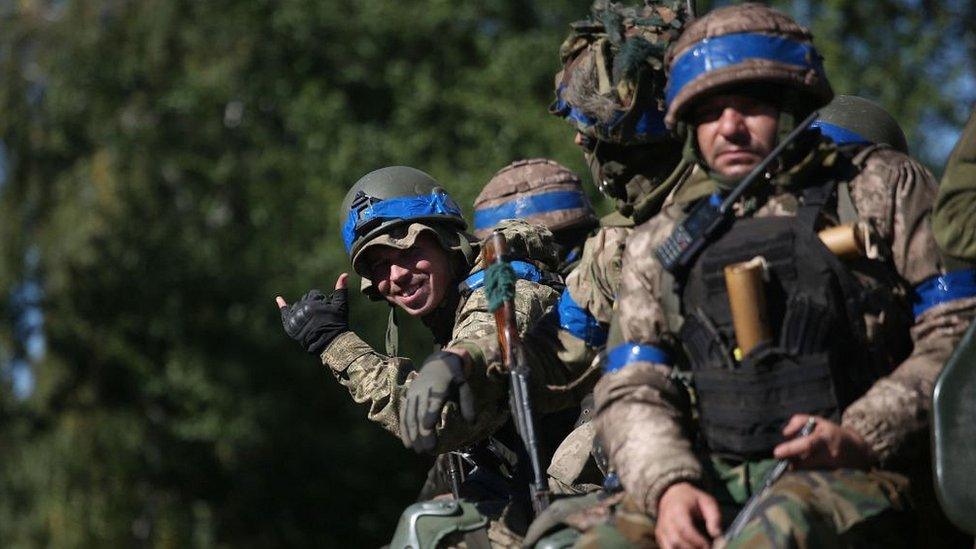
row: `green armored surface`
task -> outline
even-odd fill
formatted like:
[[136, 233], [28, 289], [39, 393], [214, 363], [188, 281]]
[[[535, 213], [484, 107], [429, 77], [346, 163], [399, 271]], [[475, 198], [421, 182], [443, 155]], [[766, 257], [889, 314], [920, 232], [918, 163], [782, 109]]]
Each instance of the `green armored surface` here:
[[976, 476], [972, 475], [976, 467], [976, 391], [976, 324], [970, 329], [946, 366], [935, 387], [933, 421], [934, 442], [933, 447], [937, 494], [944, 509], [955, 525], [971, 534], [976, 534]]

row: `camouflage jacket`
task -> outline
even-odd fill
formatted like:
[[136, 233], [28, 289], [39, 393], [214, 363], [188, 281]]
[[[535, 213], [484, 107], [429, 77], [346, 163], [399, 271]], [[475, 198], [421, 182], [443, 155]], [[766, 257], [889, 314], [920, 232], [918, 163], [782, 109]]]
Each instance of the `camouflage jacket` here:
[[973, 214], [976, 210], [976, 111], [974, 111], [965, 127], [961, 136], [948, 161], [939, 190], [932, 218], [933, 229], [937, 242], [948, 256], [972, 264], [976, 263], [976, 218]]
[[[368, 417], [395, 435], [399, 435], [399, 411], [408, 386], [418, 372], [409, 358], [387, 356], [376, 351], [351, 330], [339, 336], [321, 353], [321, 361], [349, 391], [355, 402], [369, 404]], [[478, 415], [473, 425], [466, 424], [452, 403], [445, 408], [438, 430], [438, 453], [465, 447], [488, 436], [508, 419], [506, 379], [488, 373], [500, 366], [497, 362], [482, 363], [469, 374], [469, 381], [479, 403]], [[488, 310], [484, 287], [477, 286], [474, 290], [460, 290], [460, 298], [453, 316], [450, 340], [444, 347], [462, 347], [474, 354], [482, 354], [479, 343], [495, 337], [496, 329], [493, 315]], [[519, 221], [506, 221], [499, 227], [507, 237], [512, 257], [528, 259], [542, 270], [556, 264], [551, 234], [548, 230]], [[538, 319], [557, 302], [560, 284], [547, 285], [520, 278], [516, 284], [516, 317], [520, 332], [524, 332], [534, 319]], [[474, 274], [483, 269], [480, 255], [469, 273]], [[542, 257], [543, 261], [533, 260], [532, 257]], [[549, 249], [547, 254], [538, 251]]]
[[[637, 361], [602, 377], [595, 390], [597, 431], [624, 486], [649, 514], [655, 514], [658, 498], [669, 485], [681, 481], [701, 481], [703, 468], [693, 446], [691, 432], [691, 406], [682, 385], [672, 375], [672, 367], [657, 362]], [[939, 371], [976, 311], [976, 297], [936, 305], [916, 317], [910, 334], [915, 347], [908, 357], [843, 411], [842, 424], [864, 437], [884, 465], [927, 428], [932, 388]], [[881, 266], [914, 286], [943, 272], [928, 219], [936, 188], [932, 176], [914, 160], [889, 148], [871, 147], [854, 159], [859, 172], [847, 182], [856, 217], [870, 225]], [[667, 346], [666, 341], [674, 341], [675, 320], [667, 300], [676, 298], [652, 252], [683, 217], [686, 204], [704, 193], [690, 186], [658, 215], [637, 229], [627, 243], [614, 328], [625, 342]], [[798, 204], [795, 187], [787, 187], [758, 206], [753, 216], [794, 215]], [[884, 333], [886, 317], [865, 318], [869, 340]], [[823, 211], [826, 224], [838, 223], [832, 212]]]

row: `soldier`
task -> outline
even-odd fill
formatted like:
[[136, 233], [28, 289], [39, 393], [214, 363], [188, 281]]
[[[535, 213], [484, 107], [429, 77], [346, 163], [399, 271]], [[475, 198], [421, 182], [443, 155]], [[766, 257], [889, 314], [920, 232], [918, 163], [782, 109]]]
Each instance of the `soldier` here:
[[[936, 188], [929, 173], [893, 149], [883, 148], [853, 162], [816, 131], [803, 131], [731, 210], [732, 216], [684, 269], [667, 272], [655, 253], [679, 225], [694, 233], [688, 217], [716, 203], [812, 111], [828, 103], [833, 95], [808, 31], [779, 11], [755, 3], [718, 9], [692, 23], [670, 51], [667, 123], [688, 133], [686, 149], [709, 174], [708, 180], [678, 190], [672, 203], [628, 239], [615, 321], [623, 341], [610, 341], [604, 375], [596, 387], [597, 429], [633, 508], [653, 518], [655, 540], [663, 547], [708, 547], [722, 532], [779, 459], [790, 460], [794, 468], [764, 492], [756, 513], [729, 546], [772, 546], [905, 545], [907, 479], [892, 470], [916, 458], [911, 451], [924, 447], [933, 381], [976, 310], [976, 297], [951, 291], [927, 219]], [[759, 317], [756, 343], [745, 345], [722, 269], [747, 261], [756, 267], [758, 294], [746, 302]], [[845, 225], [854, 245], [839, 259], [819, 237], [822, 230]], [[690, 398], [675, 374], [690, 368], [697, 412], [697, 437]], [[813, 432], [793, 439], [812, 418]], [[649, 542], [628, 532], [620, 532], [632, 541]]]
[[506, 219], [520, 219], [549, 228], [559, 246], [560, 274], [567, 276], [578, 263], [584, 242], [598, 225], [598, 219], [582, 187], [582, 182], [577, 174], [555, 161], [542, 158], [515, 161], [497, 172], [489, 181], [475, 200], [474, 225], [474, 235], [481, 239], [487, 238], [496, 225]]
[[[505, 471], [518, 465], [512, 459], [519, 452], [513, 430], [502, 428], [508, 420], [505, 378], [488, 373], [500, 364], [484, 361], [480, 370], [465, 365], [461, 357], [481, 353], [477, 342], [496, 330], [493, 317], [488, 311], [479, 241], [465, 232], [466, 224], [457, 205], [431, 176], [412, 168], [400, 166], [379, 169], [364, 176], [350, 189], [342, 205], [343, 221], [341, 232], [353, 269], [368, 281], [367, 294], [422, 320], [442, 349], [427, 357], [418, 373], [410, 360], [396, 356], [395, 351], [377, 352], [348, 327], [346, 273], [340, 276], [330, 297], [314, 289], [290, 307], [279, 295], [277, 299], [285, 331], [310, 353], [318, 357], [357, 402], [369, 404], [368, 418], [396, 435], [409, 439], [424, 450], [438, 453], [475, 447], [468, 455], [480, 469], [462, 485], [459, 495], [473, 501], [499, 500], [502, 507], [519, 488]], [[556, 302], [563, 283], [554, 272], [557, 262], [550, 231], [518, 221], [506, 221], [498, 227], [508, 239], [512, 265], [518, 275], [516, 305], [517, 320], [521, 331]], [[446, 526], [440, 522], [434, 531], [486, 526], [482, 511], [497, 517], [501, 510], [499, 505], [492, 511], [457, 505]], [[444, 516], [444, 510], [416, 508], [413, 513]]]
[[[657, 212], [668, 193], [692, 174], [692, 164], [682, 159], [682, 144], [663, 125], [664, 76], [663, 57], [667, 45], [678, 36], [687, 16], [683, 2], [647, 0], [639, 7], [625, 7], [603, 0], [597, 0], [592, 7], [592, 18], [571, 24], [573, 29], [559, 50], [563, 68], [556, 76], [556, 99], [549, 112], [570, 122], [577, 131], [576, 138], [599, 189], [614, 200], [617, 212], [602, 219], [598, 231], [585, 242], [578, 266], [570, 274], [556, 310], [545, 316], [526, 337], [526, 348], [534, 367], [532, 379], [539, 394], [532, 400], [540, 411], [558, 410], [583, 399], [582, 425], [558, 448], [549, 470], [551, 488], [558, 493], [575, 493], [598, 488], [603, 476], [589, 457], [593, 442], [592, 426], [586, 421], [591, 414], [585, 398], [594, 380], [593, 360], [605, 344], [616, 294], [624, 242], [636, 224], [640, 224]], [[488, 338], [481, 345], [487, 352], [481, 359], [497, 357], [497, 345]]]
[[971, 268], [976, 264], [976, 218], [973, 214], [976, 209], [976, 110], [974, 110], [949, 158], [941, 183], [933, 215], [932, 222], [937, 241], [947, 256], [947, 262], [956, 268], [962, 269]]

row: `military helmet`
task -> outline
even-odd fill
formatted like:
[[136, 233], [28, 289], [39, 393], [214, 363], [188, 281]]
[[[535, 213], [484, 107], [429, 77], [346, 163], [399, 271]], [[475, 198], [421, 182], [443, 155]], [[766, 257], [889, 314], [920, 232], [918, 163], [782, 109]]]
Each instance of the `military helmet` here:
[[474, 235], [482, 239], [490, 235], [493, 228], [502, 220], [518, 218], [533, 224], [545, 226], [554, 232], [572, 227], [588, 225], [595, 226], [598, 220], [582, 187], [582, 182], [578, 175], [555, 161], [543, 157], [516, 161], [498, 171], [489, 181], [475, 200], [474, 225]]
[[466, 247], [458, 242], [468, 240], [464, 232], [467, 226], [459, 206], [431, 176], [414, 168], [403, 166], [392, 166], [373, 171], [360, 178], [347, 193], [341, 207], [341, 232], [344, 244], [354, 269], [361, 274], [365, 273], [358, 264], [364, 250], [374, 244], [405, 248], [409, 247], [418, 235], [426, 229], [434, 233], [445, 248], [453, 250]]
[[567, 119], [582, 133], [591, 138], [622, 145], [653, 143], [669, 137], [670, 133], [664, 123], [664, 94], [665, 82], [664, 57], [668, 46], [677, 39], [688, 16], [686, 1], [644, 0], [639, 7], [626, 7], [609, 0], [596, 0], [591, 8], [591, 18], [571, 24], [571, 32], [559, 49], [563, 68], [556, 76], [556, 100], [550, 107], [550, 113]]
[[821, 133], [829, 137], [838, 145], [853, 145], [886, 144], [903, 153], [908, 153], [908, 145], [905, 135], [897, 121], [880, 105], [867, 99], [852, 95], [837, 95], [830, 104], [821, 109], [817, 120], [813, 123], [813, 127], [819, 128]]
[[717, 9], [692, 22], [681, 36], [671, 47], [667, 55], [668, 79], [666, 94], [667, 104], [666, 124], [673, 128], [685, 117], [691, 105], [710, 94], [749, 85], [758, 84], [769, 93], [776, 93], [783, 109], [800, 118], [829, 102], [834, 96], [822, 65], [822, 58], [813, 45], [810, 31], [782, 12], [760, 4], [748, 3]]

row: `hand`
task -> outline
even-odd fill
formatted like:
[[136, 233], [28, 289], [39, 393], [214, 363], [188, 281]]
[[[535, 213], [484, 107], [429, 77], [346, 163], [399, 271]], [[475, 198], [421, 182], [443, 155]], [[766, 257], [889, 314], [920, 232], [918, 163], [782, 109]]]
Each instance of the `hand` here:
[[334, 292], [328, 298], [319, 290], [311, 290], [300, 300], [290, 307], [280, 295], [275, 298], [280, 311], [283, 326], [287, 335], [299, 342], [308, 354], [319, 355], [338, 336], [348, 331], [348, 291], [346, 287], [348, 275], [343, 272], [337, 279]]
[[473, 393], [464, 373], [464, 358], [458, 354], [448, 351], [438, 351], [427, 358], [421, 368], [419, 375], [413, 379], [407, 390], [405, 403], [400, 416], [400, 435], [405, 447], [412, 448], [419, 453], [432, 451], [436, 444], [436, 435], [435, 428], [441, 416], [442, 409], [449, 400], [457, 400], [462, 416], [469, 422], [473, 422], [476, 416]]
[[721, 516], [718, 504], [714, 497], [687, 482], [679, 482], [668, 487], [661, 497], [658, 506], [658, 515], [655, 534], [659, 545], [664, 549], [691, 547], [709, 549], [712, 541], [704, 536], [700, 528], [703, 523], [709, 537], [716, 540], [721, 534]]
[[[841, 468], [868, 469], [877, 461], [876, 455], [862, 437], [852, 430], [824, 418], [816, 418], [816, 424], [813, 432], [807, 436], [783, 442], [774, 448], [774, 456], [778, 459], [792, 459], [794, 468], [815, 469], [837, 469]], [[784, 437], [794, 437], [802, 428], [810, 415], [798, 414], [793, 416], [783, 430]]]

